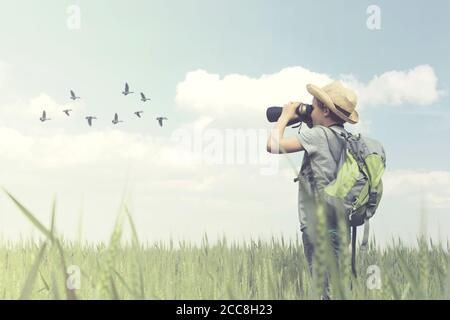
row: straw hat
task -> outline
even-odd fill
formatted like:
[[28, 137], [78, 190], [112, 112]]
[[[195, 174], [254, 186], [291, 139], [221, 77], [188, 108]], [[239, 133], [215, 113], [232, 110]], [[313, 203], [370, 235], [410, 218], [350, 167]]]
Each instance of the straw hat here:
[[311, 84], [307, 84], [307, 89], [309, 93], [319, 100], [329, 109], [340, 118], [350, 123], [354, 124], [359, 121], [359, 115], [355, 109], [357, 104], [357, 97], [355, 92], [345, 87], [338, 81], [335, 81], [321, 88]]

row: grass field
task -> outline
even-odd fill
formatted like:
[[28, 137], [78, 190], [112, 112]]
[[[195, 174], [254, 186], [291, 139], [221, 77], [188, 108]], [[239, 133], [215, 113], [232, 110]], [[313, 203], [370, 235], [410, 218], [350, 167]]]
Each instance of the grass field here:
[[[325, 275], [325, 265], [330, 266], [330, 281], [331, 299], [450, 299], [450, 274], [449, 270], [450, 254], [448, 245], [434, 244], [430, 241], [419, 240], [416, 248], [405, 246], [399, 240], [380, 250], [373, 241], [365, 251], [359, 251], [357, 256], [358, 278], [351, 277], [348, 247], [344, 247], [340, 270], [329, 260], [326, 248], [318, 249], [317, 266], [314, 271], [314, 276], [310, 275], [300, 242], [278, 238], [267, 241], [256, 240], [245, 243], [228, 242], [226, 238], [214, 244], [209, 244], [205, 235], [202, 245], [195, 246], [185, 242], [175, 244], [171, 242], [146, 245], [140, 244], [131, 215], [125, 205], [117, 219], [116, 226], [108, 244], [86, 245], [61, 240], [54, 229], [53, 221], [48, 229], [12, 195], [8, 194], [18, 208], [43, 235], [43, 240], [0, 244], [0, 299], [316, 299], [320, 298], [322, 285]], [[132, 228], [132, 239], [127, 243], [121, 239], [125, 221]], [[52, 221], [55, 216], [55, 206], [53, 206]]]

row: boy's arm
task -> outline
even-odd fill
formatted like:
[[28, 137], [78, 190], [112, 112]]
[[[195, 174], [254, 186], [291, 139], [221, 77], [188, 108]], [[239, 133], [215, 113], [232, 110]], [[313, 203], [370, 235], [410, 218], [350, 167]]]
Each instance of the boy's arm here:
[[299, 102], [291, 102], [284, 106], [282, 113], [279, 118], [274, 127], [271, 131], [268, 138], [267, 145], [267, 152], [278, 154], [283, 153], [291, 153], [300, 151], [304, 150], [304, 149], [297, 137], [291, 137], [285, 138], [283, 137], [286, 126], [289, 121], [297, 116], [295, 111], [299, 104]]

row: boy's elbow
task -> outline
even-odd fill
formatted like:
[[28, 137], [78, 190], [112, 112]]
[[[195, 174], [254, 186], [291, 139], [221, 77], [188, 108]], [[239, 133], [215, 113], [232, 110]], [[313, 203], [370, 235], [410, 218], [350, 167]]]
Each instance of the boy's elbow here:
[[276, 151], [272, 149], [271, 145], [267, 145], [267, 146], [266, 148], [267, 152], [274, 154], [279, 154], [279, 151]]

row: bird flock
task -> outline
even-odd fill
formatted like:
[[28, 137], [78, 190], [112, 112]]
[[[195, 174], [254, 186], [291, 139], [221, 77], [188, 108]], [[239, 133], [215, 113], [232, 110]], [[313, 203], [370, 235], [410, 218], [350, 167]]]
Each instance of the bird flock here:
[[[125, 87], [123, 92], [121, 93], [125, 96], [135, 93], [130, 90], [128, 83], [125, 83]], [[86, 116], [85, 118], [89, 126], [92, 126], [93, 120], [97, 120], [97, 117], [93, 116]], [[43, 110], [42, 116], [39, 118], [41, 122], [44, 122], [52, 119], [47, 117], [46, 110]], [[124, 121], [120, 120], [117, 113], [115, 113], [112, 122], [115, 125]], [[78, 96], [77, 96], [73, 90], [70, 90], [70, 99], [73, 100], [82, 99]], [[157, 117], [156, 119], [161, 127], [163, 126], [163, 120], [169, 120], [165, 117]], [[144, 93], [140, 93], [141, 98], [140, 101], [144, 102], [152, 100], [146, 97]], [[142, 113], [145, 112], [141, 110], [133, 113], [139, 118], [142, 118]], [[61, 110], [68, 116], [70, 116], [70, 112], [72, 112], [72, 109]]]

